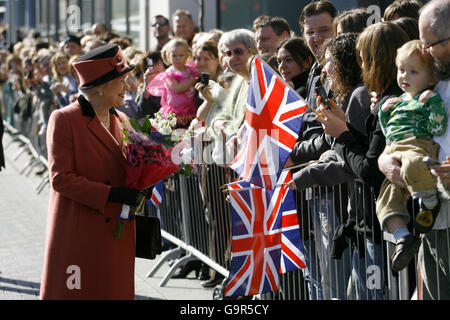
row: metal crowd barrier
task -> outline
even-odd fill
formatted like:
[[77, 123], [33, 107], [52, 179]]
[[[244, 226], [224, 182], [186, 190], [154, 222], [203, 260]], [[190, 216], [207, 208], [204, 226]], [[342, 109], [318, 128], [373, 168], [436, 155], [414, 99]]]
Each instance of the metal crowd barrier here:
[[228, 274], [230, 252], [229, 241], [231, 234], [231, 218], [230, 209], [225, 199], [225, 195], [218, 188], [231, 180], [224, 169], [214, 165], [211, 166], [200, 166], [198, 172], [189, 177], [176, 174], [166, 179], [162, 205], [157, 209], [151, 207], [150, 214], [161, 217], [162, 233], [163, 237], [178, 247], [163, 254], [156, 266], [149, 272], [148, 277], [152, 277], [160, 268], [162, 264], [170, 260], [177, 260], [172, 265], [169, 271], [159, 285], [164, 287], [178, 267], [182, 267], [190, 261], [199, 260], [227, 278]]
[[[335, 228], [352, 218], [358, 221], [363, 220], [371, 226], [378, 224], [375, 212], [375, 201], [372, 190], [359, 180], [352, 183], [326, 188], [315, 188], [311, 192], [296, 192], [297, 204], [300, 211], [299, 218], [306, 258], [315, 263], [316, 267], [307, 274], [302, 269], [280, 275], [279, 291], [259, 295], [253, 298], [271, 300], [307, 300], [311, 299], [368, 300], [404, 300], [415, 299], [417, 257], [408, 267], [397, 273], [393, 272], [390, 266], [394, 243], [392, 235], [375, 228], [359, 228], [359, 237], [351, 241], [346, 239], [347, 246], [341, 259], [332, 259], [330, 255], [320, 256], [312, 253], [313, 245], [319, 247], [319, 239], [326, 240], [319, 232], [325, 227], [314, 222], [319, 213], [330, 216], [328, 223], [334, 227], [328, 237], [329, 251], [332, 245]], [[218, 190], [220, 186], [233, 180], [237, 177], [225, 168], [214, 165], [203, 165], [199, 171], [190, 177], [174, 175], [165, 180], [165, 189], [162, 205], [151, 214], [160, 215], [163, 232], [163, 238], [175, 244], [176, 248], [162, 253], [156, 267], [148, 273], [151, 278], [163, 264], [172, 260], [172, 267], [159, 285], [164, 286], [178, 268], [193, 260], [199, 260], [227, 278], [230, 265], [231, 255], [230, 239], [231, 235], [231, 210], [225, 194]], [[313, 279], [321, 283], [328, 283], [328, 293], [323, 286], [320, 294], [308, 285], [307, 279]], [[317, 265], [327, 264], [330, 271], [321, 274]], [[349, 200], [349, 190], [353, 190], [356, 195]], [[303, 223], [308, 223], [312, 229], [305, 231]], [[360, 288], [356, 288], [355, 283], [358, 278]]]
[[[13, 139], [6, 145], [4, 147], [5, 153], [13, 143], [19, 143], [20, 145], [18, 152], [13, 157], [14, 161], [18, 160], [23, 154], [27, 153], [31, 155], [30, 161], [20, 170], [20, 174], [25, 174], [29, 176], [33, 169], [40, 165], [43, 169], [42, 177], [40, 183], [36, 186], [35, 190], [39, 195], [48, 184], [49, 186], [48, 163], [46, 153], [42, 151], [47, 149], [43, 145], [43, 141], [37, 136], [36, 131], [38, 120], [38, 116], [37, 111], [33, 114], [29, 114], [25, 117], [21, 115], [23, 110], [14, 110], [14, 108], [19, 99], [23, 97], [5, 87], [2, 91], [2, 104], [4, 111], [3, 123], [6, 131]], [[38, 110], [32, 107], [30, 110]]]

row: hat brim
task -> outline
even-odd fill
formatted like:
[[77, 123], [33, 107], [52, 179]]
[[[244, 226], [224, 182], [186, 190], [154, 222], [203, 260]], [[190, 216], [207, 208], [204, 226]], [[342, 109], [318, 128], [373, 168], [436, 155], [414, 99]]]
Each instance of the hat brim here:
[[119, 73], [117, 71], [113, 70], [113, 72], [111, 72], [91, 82], [79, 87], [81, 89], [89, 89], [104, 84], [122, 76], [123, 75], [131, 71], [135, 68], [135, 65], [128, 65], [130, 66], [123, 71]]

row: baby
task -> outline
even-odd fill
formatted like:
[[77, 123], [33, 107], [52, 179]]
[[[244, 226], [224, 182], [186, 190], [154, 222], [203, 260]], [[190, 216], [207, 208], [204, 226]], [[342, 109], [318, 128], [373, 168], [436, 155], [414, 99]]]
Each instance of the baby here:
[[423, 158], [427, 156], [436, 159], [439, 146], [432, 141], [433, 135], [441, 135], [445, 132], [447, 124], [447, 117], [441, 97], [429, 89], [434, 85], [436, 81], [433, 75], [433, 58], [426, 52], [422, 52], [421, 42], [417, 39], [404, 44], [397, 52], [396, 62], [397, 66], [397, 81], [399, 86], [405, 93], [398, 98], [390, 99], [383, 104], [379, 111], [379, 119], [390, 153], [399, 153], [402, 158], [401, 175], [407, 185], [407, 189], [400, 188], [392, 183], [387, 179], [383, 182], [377, 202], [377, 215], [381, 226], [386, 227], [396, 240], [396, 245], [392, 260], [392, 270], [398, 271], [406, 267], [420, 246], [420, 239], [409, 232], [406, 225], [410, 218], [406, 205], [406, 199], [409, 193], [415, 199], [419, 199], [419, 212], [415, 218], [414, 227], [417, 232], [424, 233], [431, 231], [440, 207], [436, 189], [436, 178], [431, 175], [429, 167], [423, 162]]

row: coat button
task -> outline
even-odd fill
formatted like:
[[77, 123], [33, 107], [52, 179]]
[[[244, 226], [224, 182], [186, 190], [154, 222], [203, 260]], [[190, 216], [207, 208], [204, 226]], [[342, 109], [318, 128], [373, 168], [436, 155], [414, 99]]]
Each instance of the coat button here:
[[105, 222], [108, 223], [111, 221], [111, 218], [106, 218]]

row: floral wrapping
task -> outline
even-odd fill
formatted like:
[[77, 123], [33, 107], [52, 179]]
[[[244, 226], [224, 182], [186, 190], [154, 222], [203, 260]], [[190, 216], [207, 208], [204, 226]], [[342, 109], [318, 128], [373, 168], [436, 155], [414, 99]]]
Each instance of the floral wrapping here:
[[[174, 136], [172, 129], [176, 124], [177, 120], [174, 114], [170, 112], [166, 117], [157, 112], [155, 119], [150, 120], [147, 116], [142, 126], [134, 119], [130, 118], [132, 129], [124, 125], [124, 140], [128, 142], [127, 149], [127, 155], [126, 176], [125, 187], [143, 190], [154, 185], [160, 181], [177, 172], [185, 173], [190, 171], [191, 164], [175, 164], [172, 160], [172, 152], [175, 150], [184, 150], [179, 146], [184, 146], [185, 143], [182, 136], [178, 137]], [[125, 221], [129, 219], [129, 211], [142, 214], [144, 210], [145, 197], [143, 195], [137, 207], [131, 208], [124, 204], [119, 215], [119, 222], [116, 228], [115, 235], [116, 238], [122, 238]]]

